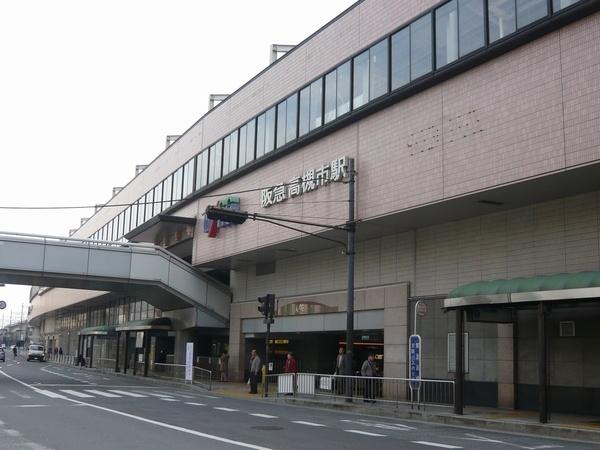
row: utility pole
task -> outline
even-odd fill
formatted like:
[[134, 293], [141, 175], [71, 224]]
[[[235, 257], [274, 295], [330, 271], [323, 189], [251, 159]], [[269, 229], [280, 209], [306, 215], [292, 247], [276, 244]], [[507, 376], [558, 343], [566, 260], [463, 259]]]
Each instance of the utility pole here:
[[[348, 189], [349, 202], [348, 207], [348, 220], [346, 225], [347, 231], [346, 257], [347, 261], [347, 300], [346, 351], [346, 375], [353, 376], [353, 351], [354, 347], [353, 343], [354, 335], [354, 266], [355, 244], [355, 182], [354, 159], [350, 158], [348, 164], [348, 170], [349, 174]], [[352, 384], [349, 379], [346, 385], [345, 397], [348, 402], [352, 402]]]

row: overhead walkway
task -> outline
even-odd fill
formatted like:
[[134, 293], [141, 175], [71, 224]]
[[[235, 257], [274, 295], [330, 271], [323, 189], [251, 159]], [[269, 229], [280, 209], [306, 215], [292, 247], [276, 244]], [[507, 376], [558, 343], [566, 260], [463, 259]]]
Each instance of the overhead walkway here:
[[[149, 244], [137, 244], [62, 237], [0, 232], [0, 283], [5, 283], [119, 292], [141, 298], [164, 311], [179, 309], [194, 306], [220, 323], [228, 323], [230, 296], [228, 287], [195, 270], [191, 265], [160, 247]], [[36, 309], [35, 302], [30, 318], [44, 314], [44, 309]]]

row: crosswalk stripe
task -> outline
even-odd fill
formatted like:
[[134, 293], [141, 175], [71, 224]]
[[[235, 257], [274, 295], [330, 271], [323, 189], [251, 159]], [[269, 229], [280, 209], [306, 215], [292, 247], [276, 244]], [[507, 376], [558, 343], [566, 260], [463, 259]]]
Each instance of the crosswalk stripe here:
[[159, 400], [171, 402], [178, 402], [179, 400], [172, 398], [159, 398]]
[[172, 398], [172, 396], [162, 394], [151, 392], [146, 392], [147, 395], [149, 395], [161, 398]]
[[325, 425], [311, 422], [303, 421], [292, 421], [292, 423], [293, 423], [310, 426], [321, 427], [325, 427]]
[[192, 402], [184, 402], [185, 404], [195, 406], [206, 406], [206, 405], [202, 403]]
[[84, 398], [93, 398], [93, 396], [88, 394], [82, 393], [84, 392], [80, 392], [73, 390], [61, 390], [61, 392], [63, 392], [67, 394], [73, 395], [77, 397]]
[[141, 398], [145, 398], [148, 396], [140, 394], [131, 392], [130, 392], [119, 390], [114, 390], [112, 389], [108, 391], [118, 394], [121, 394], [127, 396]]
[[213, 409], [229, 412], [235, 412], [240, 411], [237, 409], [222, 407], [213, 407]]
[[346, 432], [357, 434], [359, 434], [374, 437], [386, 437], [386, 435], [375, 433], [357, 430], [343, 430]]
[[276, 416], [266, 414], [256, 413], [250, 413], [251, 416], [259, 417], [263, 418], [272, 419], [279, 418]]
[[51, 398], [59, 398], [63, 399], [65, 398], [64, 396], [54, 392], [45, 390], [39, 390], [39, 389], [35, 392], [42, 394]]
[[451, 449], [462, 449], [463, 447], [445, 444], [438, 443], [426, 441], [412, 441], [412, 443], [442, 448]]
[[105, 397], [114, 398], [119, 398], [122, 396], [106, 392], [95, 390], [84, 390], [87, 392], [97, 395]]

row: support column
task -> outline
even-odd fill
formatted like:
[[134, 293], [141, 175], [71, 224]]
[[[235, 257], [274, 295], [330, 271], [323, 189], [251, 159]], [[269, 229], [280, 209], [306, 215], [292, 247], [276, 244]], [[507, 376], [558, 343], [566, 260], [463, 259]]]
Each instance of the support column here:
[[143, 376], [146, 377], [148, 376], [149, 361], [150, 345], [150, 335], [151, 331], [147, 329], [144, 333], [144, 350], [143, 348], [144, 356], [144, 371]]
[[91, 337], [90, 345], [90, 349], [89, 366], [87, 367], [92, 368], [93, 362], [94, 341], [95, 338], [93, 334]]
[[463, 343], [464, 337], [463, 331], [464, 327], [464, 313], [462, 308], [457, 308], [456, 313], [455, 340], [455, 395], [454, 414], [463, 415], [464, 401], [464, 341]]
[[117, 332], [116, 345], [116, 349], [115, 368], [115, 373], [121, 372], [120, 371], [119, 364], [119, 359], [120, 353], [119, 348], [120, 350], [120, 342], [121, 332]]
[[124, 352], [125, 350], [124, 357], [124, 368], [123, 373], [125, 374], [127, 373], [129, 358], [129, 331], [125, 331], [125, 343]]
[[540, 423], [548, 423], [547, 384], [547, 354], [546, 315], [547, 313], [546, 308], [543, 302], [538, 302], [538, 374], [539, 378], [538, 383], [539, 407], [539, 417]]

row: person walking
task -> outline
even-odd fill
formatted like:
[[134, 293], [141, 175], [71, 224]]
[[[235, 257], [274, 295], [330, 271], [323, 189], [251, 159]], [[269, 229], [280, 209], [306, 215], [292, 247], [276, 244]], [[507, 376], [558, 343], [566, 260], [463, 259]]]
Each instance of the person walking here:
[[225, 382], [229, 381], [228, 380], [228, 370], [229, 356], [227, 350], [224, 350], [222, 354], [219, 358], [219, 359], [220, 381]]
[[261, 360], [254, 348], [251, 352], [250, 365], [250, 375], [249, 379], [250, 383], [250, 394], [257, 394], [258, 392], [257, 390], [258, 378], [261, 366]]
[[59, 347], [58, 353], [60, 357], [61, 356], [63, 355], [63, 351], [62, 347]]
[[346, 358], [344, 352], [344, 348], [340, 347], [338, 351], [338, 355], [336, 356], [336, 360], [334, 372], [335, 388], [337, 395], [344, 395], [344, 383], [345, 379], [337, 376], [346, 375]]
[[17, 357], [17, 351], [18, 353], [17, 347], [15, 344], [13, 347], [13, 359], [16, 359]]
[[289, 374], [293, 374], [297, 373], [297, 362], [292, 353], [293, 352], [288, 352], [287, 357], [284, 368], [284, 373]]
[[363, 382], [364, 392], [364, 401], [374, 403], [374, 382], [375, 382], [374, 378], [377, 374], [377, 368], [375, 363], [373, 354], [369, 354], [367, 360], [364, 361], [361, 368], [361, 376], [368, 378]]

